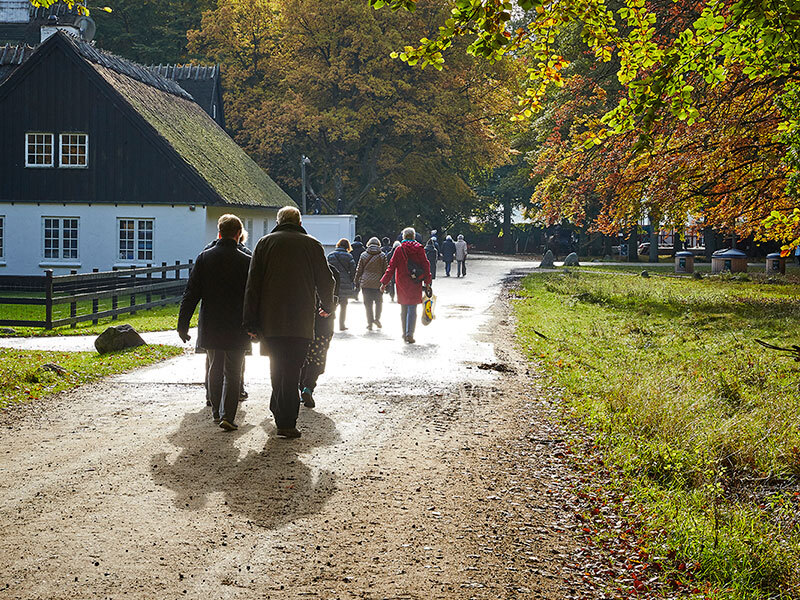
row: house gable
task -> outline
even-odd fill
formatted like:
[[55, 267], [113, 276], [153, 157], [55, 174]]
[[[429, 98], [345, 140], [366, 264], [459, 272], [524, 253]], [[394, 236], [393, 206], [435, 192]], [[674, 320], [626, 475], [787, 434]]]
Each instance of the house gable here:
[[[0, 86], [0, 138], [7, 141], [0, 148], [0, 202], [112, 203], [127, 204], [207, 204], [219, 202], [215, 194], [190, 171], [176, 153], [168, 151], [138, 114], [83, 61], [69, 49], [59, 33], [44, 44]], [[56, 146], [62, 133], [86, 133], [88, 137], [88, 166], [84, 168], [26, 168], [25, 163], [25, 135], [29, 132], [53, 133]]]

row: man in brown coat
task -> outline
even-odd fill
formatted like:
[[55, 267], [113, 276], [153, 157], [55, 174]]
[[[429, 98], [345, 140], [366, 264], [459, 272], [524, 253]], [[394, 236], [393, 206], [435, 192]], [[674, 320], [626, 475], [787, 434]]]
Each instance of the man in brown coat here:
[[270, 408], [275, 419], [278, 435], [282, 437], [297, 437], [301, 435], [296, 426], [300, 402], [299, 386], [300, 372], [310, 343], [314, 338], [314, 327], [318, 297], [320, 303], [319, 314], [326, 316], [333, 311], [334, 279], [330, 272], [322, 245], [302, 228], [300, 212], [294, 207], [286, 206], [277, 213], [277, 226], [270, 234], [260, 239], [254, 251], [247, 280], [242, 323], [253, 339], [261, 339], [261, 353], [270, 355], [270, 365], [272, 389]]

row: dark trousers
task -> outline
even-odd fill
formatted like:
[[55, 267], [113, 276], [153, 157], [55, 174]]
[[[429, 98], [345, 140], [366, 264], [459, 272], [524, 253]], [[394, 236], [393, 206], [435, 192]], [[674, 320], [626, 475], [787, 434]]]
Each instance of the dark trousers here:
[[306, 357], [311, 340], [305, 338], [291, 337], [265, 337], [263, 342], [270, 357], [270, 368], [272, 391], [270, 402], [270, 409], [273, 414], [277, 428], [282, 429], [289, 429], [295, 427], [300, 405], [299, 387], [301, 370]]
[[221, 350], [207, 349], [208, 365], [207, 377], [208, 381], [208, 392], [214, 418], [219, 417], [233, 423], [236, 415], [241, 389], [242, 368], [244, 363], [245, 350]]
[[370, 325], [380, 320], [382, 312], [382, 294], [379, 289], [367, 288], [362, 288], [364, 302], [368, 323]]
[[[206, 351], [205, 370], [205, 375], [204, 384], [206, 396], [206, 400], [210, 403], [209, 379], [210, 359], [208, 354]], [[240, 395], [243, 395], [244, 391], [244, 376], [245, 362], [243, 359], [241, 369], [241, 376], [240, 380], [241, 386]]]
[[445, 267], [445, 272], [447, 277], [449, 277], [451, 272], [452, 260], [450, 261], [444, 261]]
[[345, 296], [339, 296], [339, 323], [340, 329], [345, 329], [346, 309], [347, 311], [348, 298]]
[[417, 307], [416, 303], [411, 305], [401, 305], [401, 318], [403, 325], [403, 329], [404, 337], [413, 337], [415, 331], [416, 321]]
[[457, 261], [457, 274], [459, 277], [467, 275], [466, 274], [466, 267], [465, 260], [461, 260]]

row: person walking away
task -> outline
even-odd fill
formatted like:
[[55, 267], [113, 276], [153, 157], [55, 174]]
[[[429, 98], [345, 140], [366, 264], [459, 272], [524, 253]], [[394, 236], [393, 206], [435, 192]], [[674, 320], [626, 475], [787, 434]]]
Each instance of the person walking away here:
[[[324, 373], [327, 355], [331, 340], [334, 334], [334, 326], [335, 314], [331, 313], [323, 317], [324, 312], [318, 298], [314, 327], [314, 338], [310, 345], [301, 371], [300, 378], [301, 397], [303, 405], [309, 408], [315, 408], [315, 401], [313, 395], [319, 376]], [[334, 279], [334, 307], [338, 299], [339, 289], [339, 274], [337, 270], [329, 265], [329, 269]]]
[[[427, 294], [431, 293], [431, 278], [430, 267], [423, 246], [415, 240], [415, 230], [410, 227], [403, 230], [403, 242], [394, 252], [391, 260], [381, 280], [381, 290], [383, 291], [393, 277], [396, 282], [398, 301], [401, 305], [401, 317], [403, 328], [403, 339], [408, 343], [415, 343], [414, 334], [416, 322], [417, 305], [422, 304], [422, 290], [424, 284]], [[412, 270], [417, 276], [412, 278]]]
[[277, 225], [270, 234], [261, 238], [255, 248], [247, 280], [243, 317], [244, 327], [252, 338], [261, 340], [261, 353], [270, 355], [270, 372], [272, 388], [270, 407], [274, 417], [278, 436], [286, 438], [300, 437], [301, 433], [296, 426], [300, 402], [300, 373], [311, 342], [314, 338], [315, 315], [326, 316], [333, 312], [334, 282], [321, 244], [302, 228], [300, 211], [291, 205], [278, 210]]
[[[390, 296], [391, 301], [395, 303], [396, 282], [394, 276], [393, 276], [390, 282], [386, 287], [387, 292]], [[393, 255], [397, 248], [401, 246], [401, 242], [396, 240], [393, 244], [392, 249], [387, 258], [387, 266], [390, 261]]]
[[438, 254], [438, 249], [435, 244], [433, 238], [428, 240], [425, 246], [425, 253], [428, 260], [430, 266], [431, 278], [434, 279], [436, 278], [436, 274]]
[[197, 257], [192, 270], [180, 305], [177, 329], [179, 337], [185, 342], [189, 340], [189, 323], [197, 305], [201, 303], [198, 325], [198, 345], [206, 350], [208, 357], [207, 379], [213, 419], [225, 430], [232, 431], [238, 429], [235, 421], [241, 390], [242, 367], [246, 349], [251, 345], [241, 318], [243, 309], [245, 290], [251, 258], [237, 247], [243, 228], [241, 220], [233, 214], [224, 214], [218, 220], [219, 241]]
[[451, 266], [456, 254], [456, 247], [455, 243], [450, 235], [447, 235], [445, 240], [442, 244], [441, 249], [441, 253], [442, 259], [445, 265], [445, 276], [450, 278]]
[[357, 266], [355, 278], [356, 286], [362, 290], [368, 325], [367, 329], [372, 330], [374, 324], [379, 330], [382, 326], [380, 321], [382, 310], [382, 303], [381, 278], [388, 266], [388, 261], [381, 250], [379, 241], [377, 237], [372, 237], [368, 242], [366, 250], [361, 256]]
[[338, 242], [335, 250], [328, 255], [327, 259], [328, 263], [338, 271], [340, 276], [339, 311], [339, 330], [344, 332], [347, 328], [345, 324], [348, 299], [356, 297], [356, 285], [355, 281], [356, 265], [353, 256], [350, 251], [351, 247], [349, 242], [346, 238], [342, 238]]
[[384, 237], [381, 241], [381, 250], [387, 258], [387, 262], [390, 258], [391, 253], [393, 250], [393, 246], [391, 241], [388, 237]]
[[465, 264], [468, 253], [467, 243], [464, 239], [463, 235], [459, 234], [455, 243], [455, 257], [457, 264], [457, 277], [466, 276], [466, 266]]
[[[239, 239], [237, 241], [237, 248], [249, 256], [252, 256], [252, 251], [245, 245], [248, 238], [248, 233], [246, 229], [242, 229]], [[206, 392], [206, 406], [212, 406], [208, 385], [208, 375], [210, 364], [208, 353], [206, 353], [205, 376], [204, 384]], [[246, 400], [248, 396], [244, 383], [244, 372], [245, 364], [243, 360], [242, 365], [242, 374], [240, 396], [240, 402]], [[207, 250], [215, 246], [221, 238], [218, 233], [218, 237], [211, 241], [203, 250]], [[206, 351], [197, 344], [195, 352], [199, 354]], [[246, 355], [250, 355], [252, 351], [250, 347], [246, 350]]]
[[[357, 265], [359, 261], [361, 256], [365, 250], [365, 248], [362, 242], [362, 238], [360, 235], [356, 235], [353, 239], [351, 246], [350, 252], [352, 255], [354, 260], [354, 264]], [[353, 299], [357, 301], [359, 294], [360, 289], [356, 286], [354, 290]]]

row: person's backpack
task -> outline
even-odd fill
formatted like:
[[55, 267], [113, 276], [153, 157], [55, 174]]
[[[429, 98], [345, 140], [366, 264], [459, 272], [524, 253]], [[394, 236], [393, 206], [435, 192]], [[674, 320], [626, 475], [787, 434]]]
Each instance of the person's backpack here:
[[425, 275], [425, 271], [423, 267], [409, 257], [407, 257], [407, 267], [409, 276], [413, 281], [418, 282], [422, 281]]

